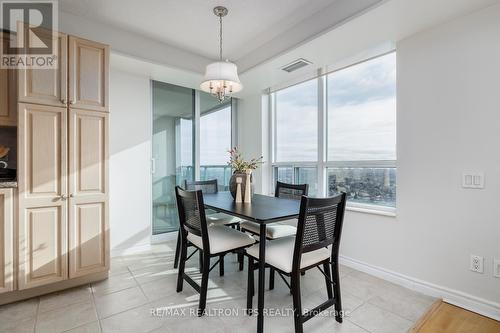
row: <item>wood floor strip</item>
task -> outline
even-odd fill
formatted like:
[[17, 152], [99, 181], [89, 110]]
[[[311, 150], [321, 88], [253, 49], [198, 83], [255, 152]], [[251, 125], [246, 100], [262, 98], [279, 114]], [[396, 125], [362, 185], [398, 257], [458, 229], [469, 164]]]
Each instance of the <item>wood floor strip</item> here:
[[500, 322], [450, 304], [440, 301], [438, 301], [433, 304], [429, 310], [409, 331], [411, 333], [500, 333]]

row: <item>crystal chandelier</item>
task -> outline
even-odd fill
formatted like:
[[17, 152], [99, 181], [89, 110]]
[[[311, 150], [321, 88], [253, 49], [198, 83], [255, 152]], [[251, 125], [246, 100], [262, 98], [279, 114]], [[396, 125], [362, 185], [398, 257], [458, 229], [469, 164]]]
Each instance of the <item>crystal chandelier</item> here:
[[203, 81], [200, 86], [201, 90], [209, 93], [216, 97], [221, 103], [233, 93], [241, 91], [243, 87], [239, 79], [237, 71], [237, 66], [233, 63], [227, 60], [223, 62], [222, 51], [223, 39], [222, 31], [222, 18], [228, 14], [227, 8], [220, 6], [216, 6], [213, 11], [216, 16], [219, 17], [219, 23], [220, 27], [219, 32], [219, 39], [220, 43], [219, 48], [219, 61], [207, 65]]

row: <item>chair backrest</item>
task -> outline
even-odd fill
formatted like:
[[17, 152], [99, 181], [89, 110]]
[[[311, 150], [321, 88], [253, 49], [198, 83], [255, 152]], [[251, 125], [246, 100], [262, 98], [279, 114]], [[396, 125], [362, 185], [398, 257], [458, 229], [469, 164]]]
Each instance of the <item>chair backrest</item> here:
[[275, 191], [275, 197], [291, 199], [300, 200], [303, 195], [308, 195], [308, 184], [290, 184], [277, 181]]
[[346, 194], [342, 193], [335, 196], [327, 198], [311, 198], [303, 196], [301, 200], [300, 212], [298, 221], [294, 252], [293, 269], [299, 270], [302, 254], [332, 245], [332, 253], [331, 258], [337, 261], [340, 242], [346, 202]]
[[214, 180], [198, 181], [191, 181], [185, 180], [184, 183], [184, 189], [189, 191], [193, 191], [200, 190], [205, 194], [210, 194], [217, 193], [218, 191], [218, 186], [217, 179], [212, 179]]
[[187, 231], [197, 236], [202, 237], [203, 246], [205, 249], [209, 249], [208, 233], [205, 212], [203, 198], [203, 194], [201, 190], [193, 191], [187, 191], [178, 186], [175, 189], [179, 217], [181, 234], [183, 238], [187, 236]]

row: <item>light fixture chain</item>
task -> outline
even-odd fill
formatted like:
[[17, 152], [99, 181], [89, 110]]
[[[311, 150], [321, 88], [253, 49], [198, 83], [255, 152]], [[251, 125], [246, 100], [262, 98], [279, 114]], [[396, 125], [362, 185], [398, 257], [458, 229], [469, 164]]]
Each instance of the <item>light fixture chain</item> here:
[[222, 19], [222, 15], [219, 15], [220, 24], [220, 28], [219, 35], [220, 41], [219, 58], [221, 62], [223, 58], [222, 59], [223, 48], [222, 50], [223, 44], [223, 36]]

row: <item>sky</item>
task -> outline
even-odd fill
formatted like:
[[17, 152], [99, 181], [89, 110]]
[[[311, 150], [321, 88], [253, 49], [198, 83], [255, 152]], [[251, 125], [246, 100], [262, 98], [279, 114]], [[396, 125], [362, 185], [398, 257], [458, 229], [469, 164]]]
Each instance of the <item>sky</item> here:
[[[328, 95], [327, 130], [328, 160], [333, 161], [390, 160], [396, 159], [396, 54], [392, 53], [331, 74], [327, 77]], [[304, 161], [317, 161], [317, 121], [317, 80], [312, 80], [277, 92], [277, 112], [276, 116], [277, 126], [277, 162]]]

